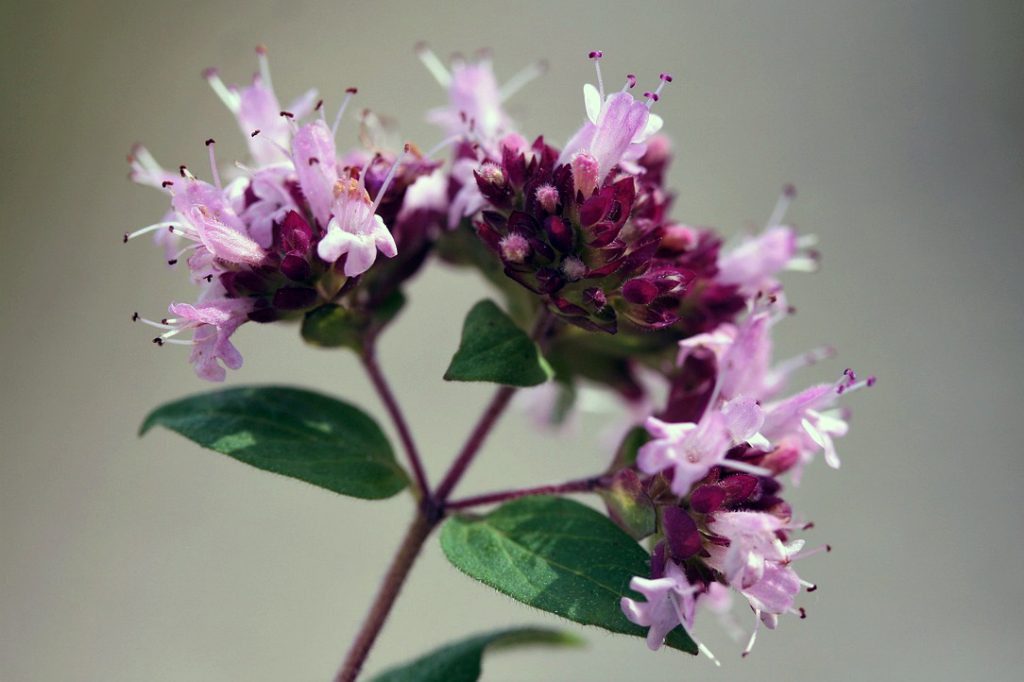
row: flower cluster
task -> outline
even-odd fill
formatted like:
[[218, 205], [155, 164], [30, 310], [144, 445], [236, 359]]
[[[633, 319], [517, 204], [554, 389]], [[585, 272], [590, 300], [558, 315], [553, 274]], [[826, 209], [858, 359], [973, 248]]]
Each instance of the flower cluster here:
[[821, 451], [830, 467], [840, 466], [832, 439], [847, 433], [846, 413], [836, 406], [840, 396], [875, 383], [874, 376], [861, 380], [848, 368], [836, 382], [816, 385], [784, 398], [779, 398], [792, 371], [829, 355], [823, 348], [771, 367], [770, 327], [786, 313], [776, 296], [757, 298], [741, 320], [681, 341], [678, 362], [690, 390], [671, 394], [666, 414], [678, 411], [687, 417], [650, 416], [644, 424], [650, 439], [636, 451], [635, 468], [646, 476], [633, 501], [654, 507], [659, 521], [650, 577], [636, 577], [630, 586], [647, 600], [622, 599], [622, 609], [631, 621], [650, 628], [649, 645], [657, 649], [667, 632], [678, 625], [692, 629], [694, 606], [707, 599], [712, 609], [722, 606], [723, 588], [730, 587], [746, 599], [758, 619], [744, 654], [753, 646], [759, 622], [774, 629], [781, 614], [806, 614], [794, 604], [799, 591], [816, 587], [797, 576], [792, 562], [828, 548], [804, 549], [804, 542], [792, 536], [811, 525], [797, 520], [791, 507], [781, 496], [780, 476], [790, 473], [796, 481], [802, 468]]
[[[212, 69], [205, 78], [234, 115], [248, 141], [251, 160], [224, 183], [209, 139], [211, 182], [202, 181], [184, 166], [168, 172], [141, 146], [130, 154], [131, 178], [168, 194], [171, 208], [161, 221], [125, 235], [126, 239], [152, 232], [172, 265], [183, 260], [200, 291], [195, 303], [171, 303], [169, 318], [132, 317], [162, 330], [156, 344], [188, 344], [197, 375], [216, 381], [243, 362], [230, 337], [242, 323], [300, 319], [325, 310], [342, 310], [356, 337], [374, 334], [394, 315], [395, 297], [432, 254], [453, 265], [475, 268], [501, 291], [516, 321], [551, 317], [542, 345], [558, 384], [570, 398], [580, 384], [594, 384], [618, 394], [639, 421], [598, 483], [612, 519], [637, 540], [650, 540], [650, 574], [635, 577], [620, 606], [627, 619], [648, 629], [648, 645], [657, 649], [677, 626], [692, 636], [698, 606], [726, 612], [733, 592], [744, 598], [757, 617], [745, 653], [752, 647], [760, 624], [773, 629], [782, 614], [805, 614], [796, 597], [815, 585], [798, 577], [793, 564], [828, 547], [806, 548], [797, 534], [809, 527], [782, 497], [782, 476], [798, 481], [802, 469], [820, 453], [830, 467], [840, 466], [833, 440], [847, 432], [847, 413], [837, 405], [843, 395], [874, 383], [848, 369], [834, 382], [786, 393], [793, 372], [833, 354], [825, 347], [773, 365], [771, 328], [790, 313], [778, 277], [783, 270], [814, 270], [818, 261], [810, 240], [783, 222], [796, 190], [785, 187], [763, 231], [727, 249], [715, 231], [691, 226], [671, 218], [673, 194], [666, 184], [671, 150], [655, 108], [673, 76], [659, 73], [655, 87], [635, 97], [639, 77], [627, 73], [621, 90], [606, 91], [598, 51], [591, 52], [597, 83], [583, 86], [585, 121], [560, 149], [541, 136], [528, 141], [504, 109], [504, 101], [545, 68], [535, 63], [500, 87], [487, 56], [445, 64], [423, 45], [418, 55], [448, 94], [449, 104], [427, 112], [446, 137], [430, 152], [386, 148], [372, 115], [363, 114], [363, 145], [339, 154], [335, 140], [355, 88], [347, 91], [331, 126], [314, 90], [282, 109], [272, 88], [265, 50], [258, 50], [260, 71], [246, 87], [228, 87]], [[451, 147], [451, 163], [431, 160], [436, 152]], [[651, 384], [665, 387], [663, 401]]]
[[[162, 330], [154, 343], [190, 345], [192, 363], [200, 378], [217, 381], [225, 379], [225, 368], [238, 369], [243, 360], [229, 338], [245, 321], [266, 322], [295, 318], [322, 305], [343, 303], [350, 308], [372, 309], [418, 268], [438, 229], [445, 205], [447, 188], [438, 166], [409, 144], [399, 152], [381, 148], [358, 148], [340, 155], [334, 142], [355, 89], [348, 89], [331, 126], [326, 120], [323, 103], [312, 90], [285, 108], [280, 105], [271, 83], [265, 49], [259, 48], [260, 70], [247, 87], [227, 87], [213, 68], [204, 73], [213, 90], [235, 116], [249, 143], [250, 165], [238, 164], [236, 177], [223, 183], [212, 139], [207, 140], [212, 183], [201, 180], [183, 165], [175, 172], [166, 171], [142, 145], [130, 153], [131, 179], [167, 193], [171, 208], [161, 221], [125, 235], [123, 241], [152, 232], [173, 266], [183, 260], [200, 291], [195, 304], [171, 303], [169, 317], [154, 321], [134, 313], [133, 318]], [[395, 258], [401, 249], [404, 255], [392, 268], [371, 268], [380, 256]], [[183, 332], [191, 332], [191, 340], [179, 339]]]

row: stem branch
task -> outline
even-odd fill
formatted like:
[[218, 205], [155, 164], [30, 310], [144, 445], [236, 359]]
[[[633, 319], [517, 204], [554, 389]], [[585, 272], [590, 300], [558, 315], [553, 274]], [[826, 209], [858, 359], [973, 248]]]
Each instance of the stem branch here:
[[377, 362], [375, 345], [370, 341], [361, 356], [362, 363], [381, 400], [389, 414], [403, 444], [409, 463], [414, 475], [418, 494], [421, 502], [429, 501], [430, 489], [424, 468], [416, 446], [407, 423], [394, 395]]
[[489, 433], [508, 405], [517, 388], [509, 386], [502, 386], [494, 395], [490, 403], [446, 475], [437, 488], [433, 498], [442, 505], [464, 474], [485, 441]]
[[445, 503], [445, 510], [454, 510], [463, 509], [506, 501], [528, 496], [545, 495], [553, 495], [580, 492], [591, 492], [601, 484], [604, 476], [596, 476], [587, 478], [572, 480], [565, 483], [502, 491], [459, 499]]

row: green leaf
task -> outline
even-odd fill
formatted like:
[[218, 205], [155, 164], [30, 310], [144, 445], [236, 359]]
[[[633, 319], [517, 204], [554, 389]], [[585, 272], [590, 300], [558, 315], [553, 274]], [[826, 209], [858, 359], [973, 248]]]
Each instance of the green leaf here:
[[459, 349], [455, 354], [444, 376], [445, 381], [485, 381], [514, 386], [526, 387], [541, 384], [548, 380], [552, 374], [535, 343], [492, 301], [486, 299], [476, 304], [467, 315], [464, 325]]
[[[649, 576], [649, 556], [637, 543], [606, 517], [586, 506], [564, 498], [536, 496], [515, 500], [484, 516], [457, 516], [446, 521], [441, 533], [442, 549], [451, 563], [466, 574], [526, 604], [582, 624], [598, 626], [613, 632], [645, 637], [647, 630], [630, 622], [619, 609], [622, 596], [636, 596], [627, 586], [633, 576]], [[695, 654], [698, 649], [680, 626], [671, 632], [666, 641], [667, 646]]]
[[140, 437], [156, 425], [166, 427], [205, 447], [261, 469], [298, 479], [338, 493], [368, 499], [388, 498], [407, 486], [407, 475], [395, 460], [390, 444], [380, 428], [372, 418], [354, 406], [314, 392], [288, 387], [267, 386], [234, 388], [196, 395], [163, 405], [149, 414], [140, 428]]
[[354, 312], [338, 305], [327, 303], [306, 313], [301, 326], [301, 333], [304, 340], [313, 345], [326, 348], [347, 347], [358, 351], [362, 349], [363, 328], [366, 321]]
[[485, 649], [494, 650], [534, 644], [565, 646], [578, 646], [582, 641], [570, 635], [553, 630], [538, 628], [516, 628], [497, 631], [465, 639], [437, 649], [407, 664], [392, 668], [374, 677], [370, 682], [476, 682], [481, 674], [482, 659]]

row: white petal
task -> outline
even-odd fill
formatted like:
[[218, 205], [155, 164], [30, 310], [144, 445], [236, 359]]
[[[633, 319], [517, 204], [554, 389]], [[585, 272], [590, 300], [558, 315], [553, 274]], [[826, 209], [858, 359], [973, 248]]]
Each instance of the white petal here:
[[596, 124], [601, 110], [602, 104], [600, 93], [596, 87], [588, 83], [583, 86], [585, 104], [587, 116], [592, 123]]

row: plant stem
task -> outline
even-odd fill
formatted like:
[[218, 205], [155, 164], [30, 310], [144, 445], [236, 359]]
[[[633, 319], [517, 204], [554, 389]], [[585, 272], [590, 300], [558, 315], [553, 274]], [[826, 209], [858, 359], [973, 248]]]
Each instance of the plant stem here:
[[442, 505], [464, 474], [486, 439], [491, 430], [508, 405], [517, 388], [509, 386], [502, 386], [494, 395], [490, 403], [446, 475], [436, 489], [434, 499]]
[[571, 493], [578, 492], [590, 492], [599, 486], [604, 477], [600, 476], [573, 480], [563, 483], [528, 488], [508, 490], [454, 500], [445, 504], [445, 510], [455, 510], [507, 501], [528, 496]]
[[[376, 360], [374, 340], [371, 336], [362, 355], [363, 364], [388, 411], [402, 440], [421, 495], [414, 519], [396, 553], [364, 622], [350, 648], [333, 682], [354, 682], [386, 620], [408, 575], [426, 540], [444, 516], [444, 502], [464, 474], [516, 391], [515, 387], [503, 386], [497, 391], [444, 478], [436, 490], [431, 492], [416, 447], [401, 410]], [[552, 321], [551, 315], [544, 309], [538, 317], [531, 337], [542, 346]]]
[[[506, 408], [517, 389], [511, 386], [502, 386], [494, 395], [489, 405], [458, 456], [437, 488], [433, 497], [435, 502], [443, 508], [446, 500], [462, 477], [483, 444], [490, 431]], [[544, 308], [539, 313], [530, 336], [536, 342], [543, 348], [545, 339], [553, 321], [553, 316]]]
[[430, 498], [430, 489], [424, 468], [412, 435], [404, 416], [390, 387], [377, 362], [375, 345], [372, 340], [367, 345], [365, 350], [361, 355], [363, 365], [380, 398], [388, 412], [403, 444], [409, 463], [414, 475], [418, 494], [421, 503], [428, 503]]
[[385, 575], [385, 576], [365, 621], [352, 645], [340, 670], [334, 678], [335, 682], [353, 682], [357, 677], [374, 642], [385, 622], [407, 576], [424, 543], [440, 519], [439, 517], [432, 518], [419, 509]]

